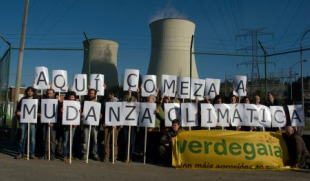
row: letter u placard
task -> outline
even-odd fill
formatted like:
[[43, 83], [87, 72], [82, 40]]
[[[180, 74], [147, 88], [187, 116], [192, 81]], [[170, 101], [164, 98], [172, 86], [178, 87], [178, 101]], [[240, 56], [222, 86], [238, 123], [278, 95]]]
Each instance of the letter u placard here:
[[42, 99], [41, 102], [41, 123], [57, 123], [58, 111], [58, 99]]

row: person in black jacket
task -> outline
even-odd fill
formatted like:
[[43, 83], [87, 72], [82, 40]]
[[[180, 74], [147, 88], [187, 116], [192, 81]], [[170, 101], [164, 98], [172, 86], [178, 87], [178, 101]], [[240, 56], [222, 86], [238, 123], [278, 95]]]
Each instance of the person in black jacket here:
[[[21, 135], [19, 140], [18, 149], [18, 155], [14, 158], [18, 159], [21, 159], [23, 156], [25, 149], [27, 135], [28, 123], [20, 123]], [[29, 154], [31, 159], [36, 159], [35, 155], [36, 133], [36, 124], [32, 123], [30, 125], [30, 141]], [[25, 91], [25, 95], [19, 102], [17, 106], [16, 113], [16, 114], [19, 119], [21, 115], [21, 111], [22, 101], [25, 99], [36, 99], [36, 92], [34, 88], [32, 87], [27, 87], [27, 89]]]
[[176, 119], [172, 121], [172, 126], [170, 130], [169, 128], [169, 131], [161, 137], [160, 142], [159, 151], [160, 155], [167, 163], [171, 163], [172, 147], [172, 142], [173, 138], [179, 134], [182, 130], [180, 127], [180, 123], [179, 120]]

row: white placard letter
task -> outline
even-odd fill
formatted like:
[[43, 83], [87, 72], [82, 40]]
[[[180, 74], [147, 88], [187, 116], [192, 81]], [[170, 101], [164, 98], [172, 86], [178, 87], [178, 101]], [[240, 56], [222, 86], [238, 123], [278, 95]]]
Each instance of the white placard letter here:
[[213, 79], [207, 78], [206, 81], [206, 87], [205, 96], [206, 96], [210, 99], [214, 99], [215, 97], [215, 96], [219, 95], [220, 89], [220, 79]]
[[90, 77], [90, 87], [91, 89], [95, 89], [97, 91], [97, 95], [100, 96], [104, 96], [104, 89], [105, 91], [104, 82], [104, 75], [102, 74], [91, 74]]
[[126, 69], [125, 72], [124, 81], [123, 88], [124, 86], [123, 90], [126, 91], [130, 90], [136, 92], [139, 85], [138, 86], [139, 78], [139, 70], [131, 69]]
[[164, 104], [165, 120], [165, 127], [171, 127], [172, 125], [172, 121], [176, 119], [180, 120], [180, 104], [178, 103], [166, 103]]
[[35, 89], [49, 89], [50, 87], [49, 83], [49, 79], [48, 68], [44, 67], [36, 67], [35, 70], [35, 78], [34, 85], [33, 85]]
[[91, 125], [98, 126], [99, 124], [100, 117], [101, 105], [100, 103], [92, 101], [86, 101], [84, 102], [83, 115], [83, 124], [87, 125]]
[[57, 123], [58, 111], [58, 99], [42, 99], [41, 102], [41, 123]]
[[57, 92], [67, 92], [68, 90], [67, 71], [63, 70], [53, 70], [53, 78], [52, 89], [56, 90], [54, 91]]
[[162, 75], [162, 91], [164, 96], [166, 96], [175, 97], [177, 84], [177, 76], [173, 75]]
[[87, 95], [87, 75], [85, 74], [76, 74], [74, 77], [72, 90], [79, 96], [80, 95]]
[[81, 106], [79, 101], [65, 100], [63, 102], [63, 107], [62, 124], [65, 125], [80, 125], [80, 110]]
[[38, 99], [22, 99], [21, 102], [22, 100], [21, 108], [20, 123], [37, 123], [37, 119], [38, 103]]

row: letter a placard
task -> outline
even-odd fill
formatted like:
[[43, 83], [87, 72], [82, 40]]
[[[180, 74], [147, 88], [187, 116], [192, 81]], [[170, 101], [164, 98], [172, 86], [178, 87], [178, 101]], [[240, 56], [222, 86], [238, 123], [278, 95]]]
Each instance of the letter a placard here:
[[219, 95], [220, 89], [220, 79], [215, 79], [207, 78], [206, 81], [205, 97], [206, 96], [208, 96], [209, 99], [214, 99], [216, 95]]
[[35, 78], [33, 87], [36, 89], [49, 89], [50, 87], [49, 83], [49, 79], [48, 68], [44, 67], [36, 67], [35, 70]]
[[302, 106], [303, 105], [289, 105], [288, 107], [287, 105], [289, 112], [289, 114], [292, 127], [293, 126], [305, 126], [305, 120], [304, 122], [305, 118], [304, 113]]
[[247, 77], [242, 75], [236, 75], [235, 78], [234, 83], [233, 85], [235, 90], [239, 97], [240, 96], [247, 96], [246, 85], [247, 87]]
[[84, 102], [83, 115], [84, 117], [83, 124], [87, 125], [91, 125], [98, 126], [99, 124], [100, 117], [101, 105], [100, 103], [91, 101], [86, 101]]
[[140, 103], [140, 107], [139, 122], [139, 127], [149, 127], [154, 128], [155, 126], [155, 117], [156, 103]]

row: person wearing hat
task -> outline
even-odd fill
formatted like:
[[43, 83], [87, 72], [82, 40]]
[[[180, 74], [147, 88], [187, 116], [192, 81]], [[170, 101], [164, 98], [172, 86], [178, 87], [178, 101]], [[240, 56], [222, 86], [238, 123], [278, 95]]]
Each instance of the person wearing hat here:
[[179, 134], [182, 130], [180, 126], [180, 124], [179, 120], [176, 119], [172, 121], [172, 126], [167, 133], [162, 136], [160, 140], [159, 152], [162, 159], [168, 164], [168, 163], [171, 164], [172, 156], [172, 142], [173, 138]]

